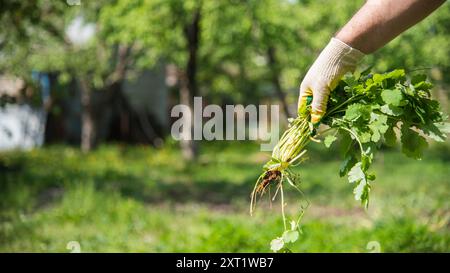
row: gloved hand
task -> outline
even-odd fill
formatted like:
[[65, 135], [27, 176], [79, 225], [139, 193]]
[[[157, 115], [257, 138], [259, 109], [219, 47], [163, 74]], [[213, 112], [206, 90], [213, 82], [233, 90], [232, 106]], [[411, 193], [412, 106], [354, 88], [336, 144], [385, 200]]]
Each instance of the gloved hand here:
[[327, 103], [330, 92], [336, 87], [341, 78], [345, 73], [354, 71], [358, 62], [364, 57], [363, 53], [356, 49], [335, 38], [332, 38], [328, 45], [323, 50], [305, 76], [300, 87], [300, 94], [298, 104], [299, 113], [301, 113], [305, 110], [308, 103], [308, 97], [312, 95], [311, 112], [311, 121], [313, 124], [317, 124], [323, 116], [326, 110]]

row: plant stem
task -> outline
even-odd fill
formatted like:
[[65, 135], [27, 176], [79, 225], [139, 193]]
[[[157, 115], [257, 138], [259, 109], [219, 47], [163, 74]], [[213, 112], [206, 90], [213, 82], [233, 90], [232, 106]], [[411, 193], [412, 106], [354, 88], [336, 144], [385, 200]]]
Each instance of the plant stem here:
[[284, 196], [283, 187], [281, 183], [280, 187], [281, 203], [282, 218], [283, 218], [284, 231], [288, 230], [287, 229], [286, 224], [286, 218], [284, 208], [285, 204], [284, 203]]
[[359, 139], [357, 135], [351, 130], [347, 128], [343, 127], [340, 127], [340, 129], [342, 129], [350, 133], [355, 139], [358, 143], [361, 151], [361, 156], [365, 155], [364, 154], [364, 150], [362, 146], [362, 144]]

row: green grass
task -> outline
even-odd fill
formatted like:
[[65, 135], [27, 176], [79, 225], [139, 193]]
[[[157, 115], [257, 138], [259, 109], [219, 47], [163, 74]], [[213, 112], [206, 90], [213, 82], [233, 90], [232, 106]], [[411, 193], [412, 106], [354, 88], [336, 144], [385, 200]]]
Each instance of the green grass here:
[[[79, 241], [82, 252], [177, 252], [269, 252], [269, 241], [282, 232], [282, 225], [278, 201], [270, 208], [268, 201], [261, 201], [253, 218], [248, 215], [249, 194], [268, 154], [259, 152], [256, 144], [233, 142], [229, 143], [204, 143], [198, 164], [184, 163], [176, 146], [170, 145], [158, 150], [142, 146], [105, 145], [89, 155], [82, 155], [76, 148], [64, 146], [52, 146], [27, 152], [13, 152], [0, 154], [0, 252], [68, 252], [66, 246], [69, 241]], [[433, 146], [422, 162], [409, 159], [395, 150], [385, 150], [376, 160], [374, 167], [377, 177], [372, 190], [370, 209], [366, 213], [353, 198], [351, 185], [338, 176], [339, 158], [335, 150], [328, 151], [314, 144], [309, 154], [311, 159], [298, 170], [303, 178], [301, 186], [311, 203], [303, 221], [301, 238], [292, 247], [293, 252], [367, 252], [366, 246], [371, 241], [379, 241], [382, 252], [450, 252], [450, 210], [448, 194], [450, 186], [450, 145]], [[288, 211], [294, 213], [299, 196], [293, 191], [288, 194]]]

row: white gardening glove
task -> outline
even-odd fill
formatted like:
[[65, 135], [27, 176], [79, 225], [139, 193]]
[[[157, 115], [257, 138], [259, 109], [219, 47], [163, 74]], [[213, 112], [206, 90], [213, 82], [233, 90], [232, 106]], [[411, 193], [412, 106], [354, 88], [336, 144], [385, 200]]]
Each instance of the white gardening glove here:
[[329, 95], [332, 90], [336, 87], [342, 76], [348, 72], [353, 72], [355, 69], [358, 62], [364, 57], [363, 53], [356, 49], [335, 38], [332, 38], [328, 45], [323, 50], [318, 57], [305, 76], [300, 87], [300, 92], [298, 105], [299, 113], [304, 113], [305, 110], [308, 103], [308, 97], [312, 96], [311, 111], [311, 121], [314, 125], [318, 123], [325, 113]]

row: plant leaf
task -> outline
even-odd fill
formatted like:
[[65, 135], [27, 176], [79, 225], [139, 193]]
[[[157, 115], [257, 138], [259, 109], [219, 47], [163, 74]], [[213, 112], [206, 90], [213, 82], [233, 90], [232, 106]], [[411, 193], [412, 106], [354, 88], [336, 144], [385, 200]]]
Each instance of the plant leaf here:
[[329, 148], [333, 142], [337, 139], [337, 137], [333, 135], [327, 135], [324, 140], [324, 143], [327, 148]]
[[391, 147], [396, 145], [397, 137], [393, 128], [394, 127], [389, 127], [386, 131], [384, 135], [385, 142], [388, 146], [392, 146]]
[[297, 228], [297, 222], [293, 220], [290, 222], [291, 230], [296, 230]]
[[360, 162], [358, 162], [352, 167], [348, 174], [348, 179], [349, 183], [356, 183], [362, 180], [366, 180], [365, 174], [364, 173], [361, 167], [362, 163]]
[[344, 161], [342, 161], [339, 172], [339, 175], [342, 177], [346, 175], [347, 175], [351, 168], [355, 165], [357, 161], [352, 152], [345, 157]]
[[387, 104], [380, 106], [380, 111], [388, 115], [395, 116], [399, 116], [404, 113], [403, 112], [402, 108], [395, 106]]
[[424, 74], [416, 74], [411, 77], [411, 84], [413, 84], [413, 85], [417, 84], [426, 80], [427, 76]]
[[381, 92], [381, 96], [384, 102], [390, 105], [397, 106], [398, 106], [402, 105], [403, 99], [403, 95], [401, 91], [397, 89], [392, 90], [386, 89]]
[[371, 139], [373, 142], [377, 142], [381, 139], [381, 135], [385, 133], [389, 127], [387, 124], [387, 116], [385, 115], [380, 115], [372, 113], [373, 119], [371, 123], [369, 125], [370, 130], [371, 128], [372, 134]]
[[[439, 127], [434, 124], [427, 124], [419, 128], [427, 135], [427, 136], [434, 140], [439, 142], [443, 142], [445, 141], [447, 136], [446, 136], [445, 132], [442, 132], [439, 128]], [[443, 128], [444, 130], [446, 129], [444, 128]]]
[[270, 244], [270, 248], [273, 252], [277, 252], [281, 250], [284, 246], [284, 243], [283, 238], [279, 237], [277, 238], [272, 240]]
[[450, 123], [446, 122], [441, 122], [443, 123], [435, 123], [436, 127], [443, 133], [446, 134], [450, 134]]
[[401, 130], [402, 135], [401, 136], [402, 148], [402, 152], [408, 156], [409, 157], [416, 159], [421, 159], [423, 154], [423, 149], [427, 148], [428, 144], [425, 138], [421, 136], [416, 132], [410, 129], [408, 125], [407, 124], [403, 124]]
[[296, 242], [299, 236], [299, 232], [295, 230], [288, 230], [284, 232], [282, 237], [284, 242], [287, 243], [291, 243]]

